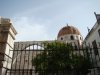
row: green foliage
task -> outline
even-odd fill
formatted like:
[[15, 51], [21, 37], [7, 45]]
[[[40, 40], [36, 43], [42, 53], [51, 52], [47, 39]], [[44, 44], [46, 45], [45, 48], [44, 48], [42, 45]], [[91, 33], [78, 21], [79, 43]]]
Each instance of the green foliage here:
[[44, 75], [42, 74], [47, 75], [54, 75], [58, 74], [56, 75], [61, 75], [63, 72], [63, 75], [69, 74], [73, 74], [74, 72], [74, 75], [81, 75], [79, 74], [83, 75], [87, 74], [89, 72], [88, 69], [90, 65], [90, 61], [85, 57], [80, 54], [76, 54], [73, 48], [70, 44], [68, 44], [57, 42], [54, 42], [50, 43], [44, 43], [45, 47], [44, 46], [45, 50], [39, 54], [37, 54], [37, 56], [32, 60], [32, 64], [35, 68], [35, 72], [39, 74], [40, 75]]

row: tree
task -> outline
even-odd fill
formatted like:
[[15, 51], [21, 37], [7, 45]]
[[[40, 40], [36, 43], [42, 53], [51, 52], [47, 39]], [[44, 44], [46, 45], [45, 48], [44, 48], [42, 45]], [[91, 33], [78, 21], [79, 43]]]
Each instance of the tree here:
[[32, 64], [35, 68], [35, 72], [39, 74], [40, 75], [62, 75], [60, 74], [64, 75], [68, 75], [67, 74], [71, 75], [75, 74], [73, 75], [85, 75], [89, 72], [88, 68], [90, 67], [86, 65], [90, 65], [90, 61], [88, 60], [87, 59], [87, 58], [80, 54], [76, 54], [74, 48], [73, 50], [73, 46], [71, 44], [67, 44], [58, 42], [53, 42], [51, 43], [44, 43], [45, 47], [44, 45], [44, 51], [39, 54], [37, 54], [37, 56], [32, 60]]

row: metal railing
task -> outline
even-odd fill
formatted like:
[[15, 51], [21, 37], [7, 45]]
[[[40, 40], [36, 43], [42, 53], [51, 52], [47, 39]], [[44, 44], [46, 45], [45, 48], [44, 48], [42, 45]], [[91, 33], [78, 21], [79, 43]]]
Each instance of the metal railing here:
[[[77, 47], [79, 46], [75, 47], [77, 46], [70, 46], [73, 48], [68, 48], [72, 50], [71, 51], [69, 55], [68, 53], [68, 58], [64, 59], [64, 57], [67, 57], [66, 51], [64, 52], [62, 51], [59, 55], [59, 53], [56, 49], [55, 47], [55, 50], [42, 48], [46, 46], [42, 44], [41, 45], [41, 46], [37, 44], [35, 46], [34, 44], [32, 45], [33, 44], [29, 45], [30, 46], [26, 48], [21, 50], [18, 49], [10, 50], [11, 54], [13, 51], [13, 58], [12, 58], [8, 55], [0, 53], [0, 56], [3, 56], [1, 55], [8, 57], [8, 59], [6, 61], [7, 62], [6, 67], [1, 67], [7, 70], [5, 72], [3, 75], [100, 75], [100, 48], [96, 48], [98, 53], [95, 53], [94, 49], [93, 47], [85, 46]], [[47, 57], [43, 56], [43, 59], [40, 59], [40, 61], [37, 61], [37, 64], [39, 65], [36, 65], [36, 61], [34, 61], [32, 60], [36, 60], [39, 58], [35, 58], [42, 55], [43, 55], [43, 52], [45, 56], [45, 52]], [[11, 68], [8, 68], [9, 64], [9, 60], [11, 59]], [[48, 53], [49, 55], [51, 52], [51, 56], [54, 52], [54, 55], [50, 57], [50, 54], [48, 57]], [[1, 60], [0, 59], [0, 63], [2, 61], [3, 64], [3, 61], [5, 62], [5, 60]], [[59, 60], [61, 59], [61, 61], [62, 62], [61, 64]], [[43, 64], [39, 62], [41, 62], [45, 63]], [[38, 63], [42, 64], [40, 66]], [[58, 61], [55, 59], [59, 59]], [[55, 54], [56, 52], [56, 56]], [[57, 54], [58, 52], [58, 56]], [[52, 61], [51, 59], [52, 57]], [[62, 61], [66, 61], [64, 62]], [[33, 63], [35, 62], [35, 64]], [[57, 64], [59, 63], [60, 63], [60, 64]], [[53, 65], [55, 66], [52, 66]]]

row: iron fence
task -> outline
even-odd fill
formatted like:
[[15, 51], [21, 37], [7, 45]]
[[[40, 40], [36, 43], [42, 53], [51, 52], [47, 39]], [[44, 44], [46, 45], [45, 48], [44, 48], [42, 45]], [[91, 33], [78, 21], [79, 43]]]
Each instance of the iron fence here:
[[[71, 52], [70, 53], [70, 54], [68, 53], [69, 49], [67, 52], [62, 50], [63, 51], [59, 53], [56, 49], [56, 48], [52, 50], [53, 49], [45, 49], [45, 45], [43, 44], [40, 45], [36, 44], [32, 44], [28, 46], [27, 45], [24, 49], [22, 44], [22, 49], [19, 49], [20, 46], [18, 44], [17, 47], [18, 48], [14, 47], [15, 49], [13, 50], [9, 50], [9, 54], [7, 55], [5, 54], [0, 53], [0, 58], [2, 55], [7, 57], [4, 58], [4, 60], [0, 60], [0, 64], [2, 64], [2, 67], [0, 67], [1, 70], [2, 68], [1, 75], [100, 75], [100, 48], [96, 48], [96, 49], [98, 53], [95, 53], [94, 48], [89, 46], [70, 46], [73, 48], [69, 48]], [[13, 54], [13, 55], [12, 59], [9, 55], [12, 54]], [[43, 56], [43, 59], [40, 59], [40, 61], [37, 60]], [[44, 54], [44, 56], [42, 55]], [[35, 61], [35, 65], [34, 63]], [[59, 60], [61, 61], [58, 61]], [[3, 67], [4, 66], [6, 67]]]

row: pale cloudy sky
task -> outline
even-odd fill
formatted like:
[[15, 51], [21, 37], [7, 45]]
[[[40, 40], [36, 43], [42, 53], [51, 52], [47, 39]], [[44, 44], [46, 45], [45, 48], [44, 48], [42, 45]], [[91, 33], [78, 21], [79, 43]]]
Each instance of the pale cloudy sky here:
[[13, 25], [17, 31], [18, 33], [16, 37], [16, 41], [28, 41], [33, 40], [31, 41], [38, 40], [55, 40], [60, 29], [68, 23], [70, 25], [72, 25], [78, 28], [83, 36], [85, 39], [85, 37], [87, 34], [87, 28], [88, 26], [91, 30], [91, 27], [95, 24], [96, 20], [94, 13], [95, 12], [99, 14], [100, 14], [100, 0], [0, 0], [0, 16], [7, 18], [10, 18], [12, 21]]

